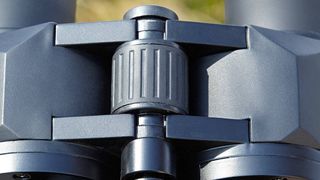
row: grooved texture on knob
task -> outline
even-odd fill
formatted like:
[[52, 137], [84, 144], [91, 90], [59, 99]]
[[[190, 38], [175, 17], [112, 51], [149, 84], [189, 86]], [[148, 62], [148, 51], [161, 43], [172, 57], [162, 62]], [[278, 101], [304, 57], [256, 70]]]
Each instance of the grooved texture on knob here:
[[117, 50], [113, 57], [112, 64], [112, 113], [122, 113], [137, 110], [157, 110], [184, 114], [188, 112], [188, 73], [187, 58], [183, 51], [175, 47], [164, 45], [139, 44], [135, 45], [124, 46]]

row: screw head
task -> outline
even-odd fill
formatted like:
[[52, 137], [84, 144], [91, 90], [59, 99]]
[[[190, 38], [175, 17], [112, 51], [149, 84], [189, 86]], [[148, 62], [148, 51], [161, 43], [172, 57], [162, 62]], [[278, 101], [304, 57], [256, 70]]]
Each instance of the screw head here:
[[289, 180], [287, 178], [281, 177], [278, 177], [274, 178], [274, 180]]
[[31, 175], [26, 173], [17, 173], [13, 175], [13, 179], [18, 180], [31, 180]]

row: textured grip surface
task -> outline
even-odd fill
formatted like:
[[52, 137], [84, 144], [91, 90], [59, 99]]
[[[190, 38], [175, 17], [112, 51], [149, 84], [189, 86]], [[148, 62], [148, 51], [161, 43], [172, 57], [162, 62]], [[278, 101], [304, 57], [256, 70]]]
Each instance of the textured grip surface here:
[[113, 56], [112, 65], [112, 113], [122, 113], [137, 110], [141, 111], [148, 110], [157, 110], [184, 114], [188, 112], [188, 95], [187, 58], [183, 51], [171, 44], [150, 44], [143, 43], [139, 44], [125, 44], [121, 46]]

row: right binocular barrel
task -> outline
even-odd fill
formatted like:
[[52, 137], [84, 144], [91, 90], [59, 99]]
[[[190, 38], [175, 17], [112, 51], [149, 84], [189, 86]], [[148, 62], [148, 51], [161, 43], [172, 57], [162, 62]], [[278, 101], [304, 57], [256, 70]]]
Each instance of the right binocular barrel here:
[[225, 12], [226, 19], [226, 23], [242, 25], [255, 25], [279, 30], [302, 31], [311, 31], [320, 32], [320, 17], [318, 14], [320, 6], [320, 1], [316, 0], [251, 0], [225, 0], [226, 7]]

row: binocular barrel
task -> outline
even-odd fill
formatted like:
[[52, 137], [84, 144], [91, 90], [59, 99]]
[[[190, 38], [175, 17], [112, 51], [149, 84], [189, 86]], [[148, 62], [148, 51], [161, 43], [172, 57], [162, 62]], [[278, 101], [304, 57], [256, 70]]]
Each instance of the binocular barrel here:
[[28, 1], [22, 0], [1, 0], [0, 5], [0, 32], [2, 32], [13, 29], [17, 29], [47, 22], [66, 23], [74, 22], [75, 18], [76, 0], [26, 0]]
[[280, 30], [284, 30], [300, 32], [320, 32], [320, 27], [319, 20], [320, 22], [319, 12], [320, 2], [317, 0], [310, 0], [306, 1], [302, 0], [258, 0], [260, 1], [252, 0], [225, 0], [225, 13], [226, 23], [230, 24], [245, 25], [254, 25]]

